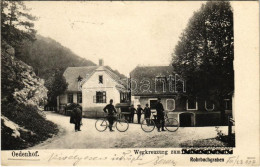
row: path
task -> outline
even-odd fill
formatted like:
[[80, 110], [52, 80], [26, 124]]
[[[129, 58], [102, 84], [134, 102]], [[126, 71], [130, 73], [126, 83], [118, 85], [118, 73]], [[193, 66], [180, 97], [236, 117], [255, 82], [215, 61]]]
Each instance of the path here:
[[[60, 132], [56, 136], [28, 149], [71, 149], [100, 148], [124, 148], [147, 147], [179, 147], [179, 144], [185, 141], [190, 140], [204, 139], [208, 138], [212, 138], [216, 137], [215, 127], [180, 127], [177, 132], [158, 132], [155, 130], [149, 133], [143, 132], [139, 124], [130, 124], [129, 129], [125, 132], [119, 132], [115, 129], [114, 133], [107, 130], [103, 132], [98, 132], [95, 128], [95, 119], [91, 119], [83, 118], [83, 125], [80, 132], [74, 132], [74, 124], [69, 124], [69, 117], [51, 112], [46, 112], [46, 118], [51, 121], [55, 123], [59, 126]], [[220, 127], [223, 131], [227, 130], [227, 127]]]

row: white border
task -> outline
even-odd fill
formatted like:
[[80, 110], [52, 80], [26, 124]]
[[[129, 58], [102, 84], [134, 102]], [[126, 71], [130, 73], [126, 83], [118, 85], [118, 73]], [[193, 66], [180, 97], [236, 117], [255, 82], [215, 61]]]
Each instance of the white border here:
[[213, 111], [215, 109], [215, 105], [213, 103], [213, 108], [212, 109], [208, 109], [207, 106], [207, 101], [205, 99], [205, 109], [208, 111]]
[[[166, 99], [166, 106], [166, 110], [171, 111], [175, 110], [176, 106], [175, 99]], [[174, 101], [174, 108], [172, 110], [168, 109], [168, 104], [167, 106], [168, 103], [167, 102], [170, 100]]]
[[198, 110], [198, 103], [196, 99], [195, 98], [196, 102], [196, 108], [191, 109], [189, 108], [188, 107], [188, 98], [186, 101], [186, 110]]

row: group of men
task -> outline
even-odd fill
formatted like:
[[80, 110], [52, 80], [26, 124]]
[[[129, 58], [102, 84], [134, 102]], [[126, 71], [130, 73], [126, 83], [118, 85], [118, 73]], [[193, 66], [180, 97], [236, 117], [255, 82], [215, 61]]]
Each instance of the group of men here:
[[[134, 114], [137, 114], [137, 118], [139, 125], [141, 122], [141, 115], [144, 114], [144, 118], [147, 119], [151, 118], [151, 110], [148, 104], [147, 103], [144, 109], [140, 106], [142, 105], [138, 105], [137, 109], [134, 108], [134, 105], [131, 105], [129, 109], [130, 113], [130, 120], [129, 118], [130, 123], [133, 123], [134, 119]], [[156, 121], [157, 126], [159, 133], [161, 128], [163, 132], [164, 130], [164, 109], [160, 99], [159, 97], [155, 108], [157, 112]], [[104, 107], [103, 111], [108, 114], [107, 117], [109, 124], [109, 129], [111, 132], [113, 131], [112, 126], [114, 122], [115, 118], [114, 114], [117, 113], [117, 112], [113, 104], [113, 100], [111, 99], [109, 104]], [[75, 124], [75, 131], [81, 131], [80, 129], [82, 117], [82, 111], [80, 107], [78, 106], [74, 108], [71, 114], [71, 117], [70, 122]]]
[[[134, 114], [137, 114], [138, 125], [139, 124], [141, 123], [141, 115], [144, 114], [144, 118], [146, 119], [150, 119], [151, 117], [151, 110], [148, 104], [147, 103], [144, 109], [140, 106], [142, 105], [138, 105], [137, 109], [134, 108], [134, 105], [131, 105], [129, 109], [130, 113], [130, 117], [129, 122], [132, 123], [134, 122]], [[156, 108], [157, 113], [156, 120], [157, 127], [159, 132], [161, 127], [162, 131], [165, 131], [164, 126], [164, 109], [160, 98], [158, 98], [158, 100], [155, 108]], [[115, 118], [114, 115], [114, 113], [118, 113], [117, 112], [113, 104], [113, 100], [111, 99], [109, 104], [103, 109], [105, 113], [109, 113], [108, 114], [107, 118], [109, 123], [109, 127], [110, 131], [113, 131], [112, 128], [113, 123]]]
[[134, 107], [134, 105], [131, 105], [129, 109], [130, 113], [130, 115], [129, 122], [132, 123], [134, 122], [134, 114], [137, 114], [137, 118], [139, 125], [140, 123], [142, 113], [143, 114], [145, 115], [145, 119], [150, 118], [151, 114], [151, 110], [148, 104], [145, 105], [147, 106], [143, 109], [140, 104], [139, 104], [136, 110]]
[[[141, 122], [141, 115], [144, 114], [144, 119], [150, 119], [151, 117], [151, 110], [148, 104], [147, 103], [144, 109], [143, 109], [140, 104], [139, 104], [136, 110], [134, 107], [134, 105], [131, 105], [129, 109], [130, 111], [130, 118], [129, 120], [132, 124], [134, 121], [134, 114], [137, 114], [137, 121], [139, 125]], [[160, 126], [162, 129], [162, 131], [166, 131], [164, 129], [164, 109], [160, 99], [159, 97], [156, 105], [155, 108], [157, 112], [156, 121], [157, 126], [158, 124], [158, 131], [160, 131]]]

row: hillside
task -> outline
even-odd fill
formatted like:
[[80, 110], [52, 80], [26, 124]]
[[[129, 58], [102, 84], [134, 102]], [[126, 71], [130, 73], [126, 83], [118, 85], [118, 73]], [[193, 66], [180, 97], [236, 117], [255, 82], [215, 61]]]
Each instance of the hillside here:
[[53, 123], [49, 121], [44, 118], [44, 113], [41, 111], [44, 104], [47, 99], [47, 90], [45, 86], [43, 80], [36, 76], [32, 68], [20, 60], [15, 57], [14, 58], [15, 50], [2, 39], [1, 52], [1, 137], [5, 140], [1, 140], [1, 149], [4, 150], [23, 149], [34, 145], [54, 135], [58, 132], [57, 126]]
[[68, 67], [79, 66], [91, 66], [96, 65], [96, 64], [89, 60], [87, 60], [78, 56], [69, 49], [61, 45], [61, 44], [50, 38], [45, 37], [38, 35], [35, 37], [38, 39], [33, 42], [26, 42], [28, 41], [23, 42], [23, 44], [16, 48], [16, 57], [24, 62], [29, 65], [32, 66], [37, 76], [46, 80], [48, 79], [54, 69], [59, 69], [63, 71]]

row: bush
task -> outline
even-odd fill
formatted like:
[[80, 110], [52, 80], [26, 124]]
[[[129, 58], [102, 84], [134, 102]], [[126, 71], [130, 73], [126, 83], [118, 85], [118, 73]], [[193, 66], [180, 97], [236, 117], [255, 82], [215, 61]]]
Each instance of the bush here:
[[35, 145], [41, 141], [43, 141], [50, 137], [54, 134], [57, 134], [58, 130], [57, 125], [47, 120], [39, 114], [37, 107], [28, 105], [20, 104], [13, 102], [15, 103], [6, 104], [2, 104], [2, 114], [12, 121], [19, 125], [20, 126], [35, 133], [35, 135], [32, 135], [25, 132], [21, 131], [21, 139], [18, 139], [14, 138], [10, 135], [13, 131], [11, 129], [2, 125], [1, 132], [2, 130], [2, 138], [5, 142], [4, 143], [2, 139], [2, 149], [20, 149]]
[[216, 127], [217, 135], [216, 139], [225, 143], [230, 147], [235, 147], [235, 135], [233, 132], [230, 137], [230, 139], [228, 135], [223, 134], [221, 130], [219, 130], [219, 127]]
[[82, 107], [78, 104], [74, 103], [70, 103], [72, 104], [68, 104], [66, 107], [66, 110], [72, 110], [77, 107], [79, 107], [82, 111]]

